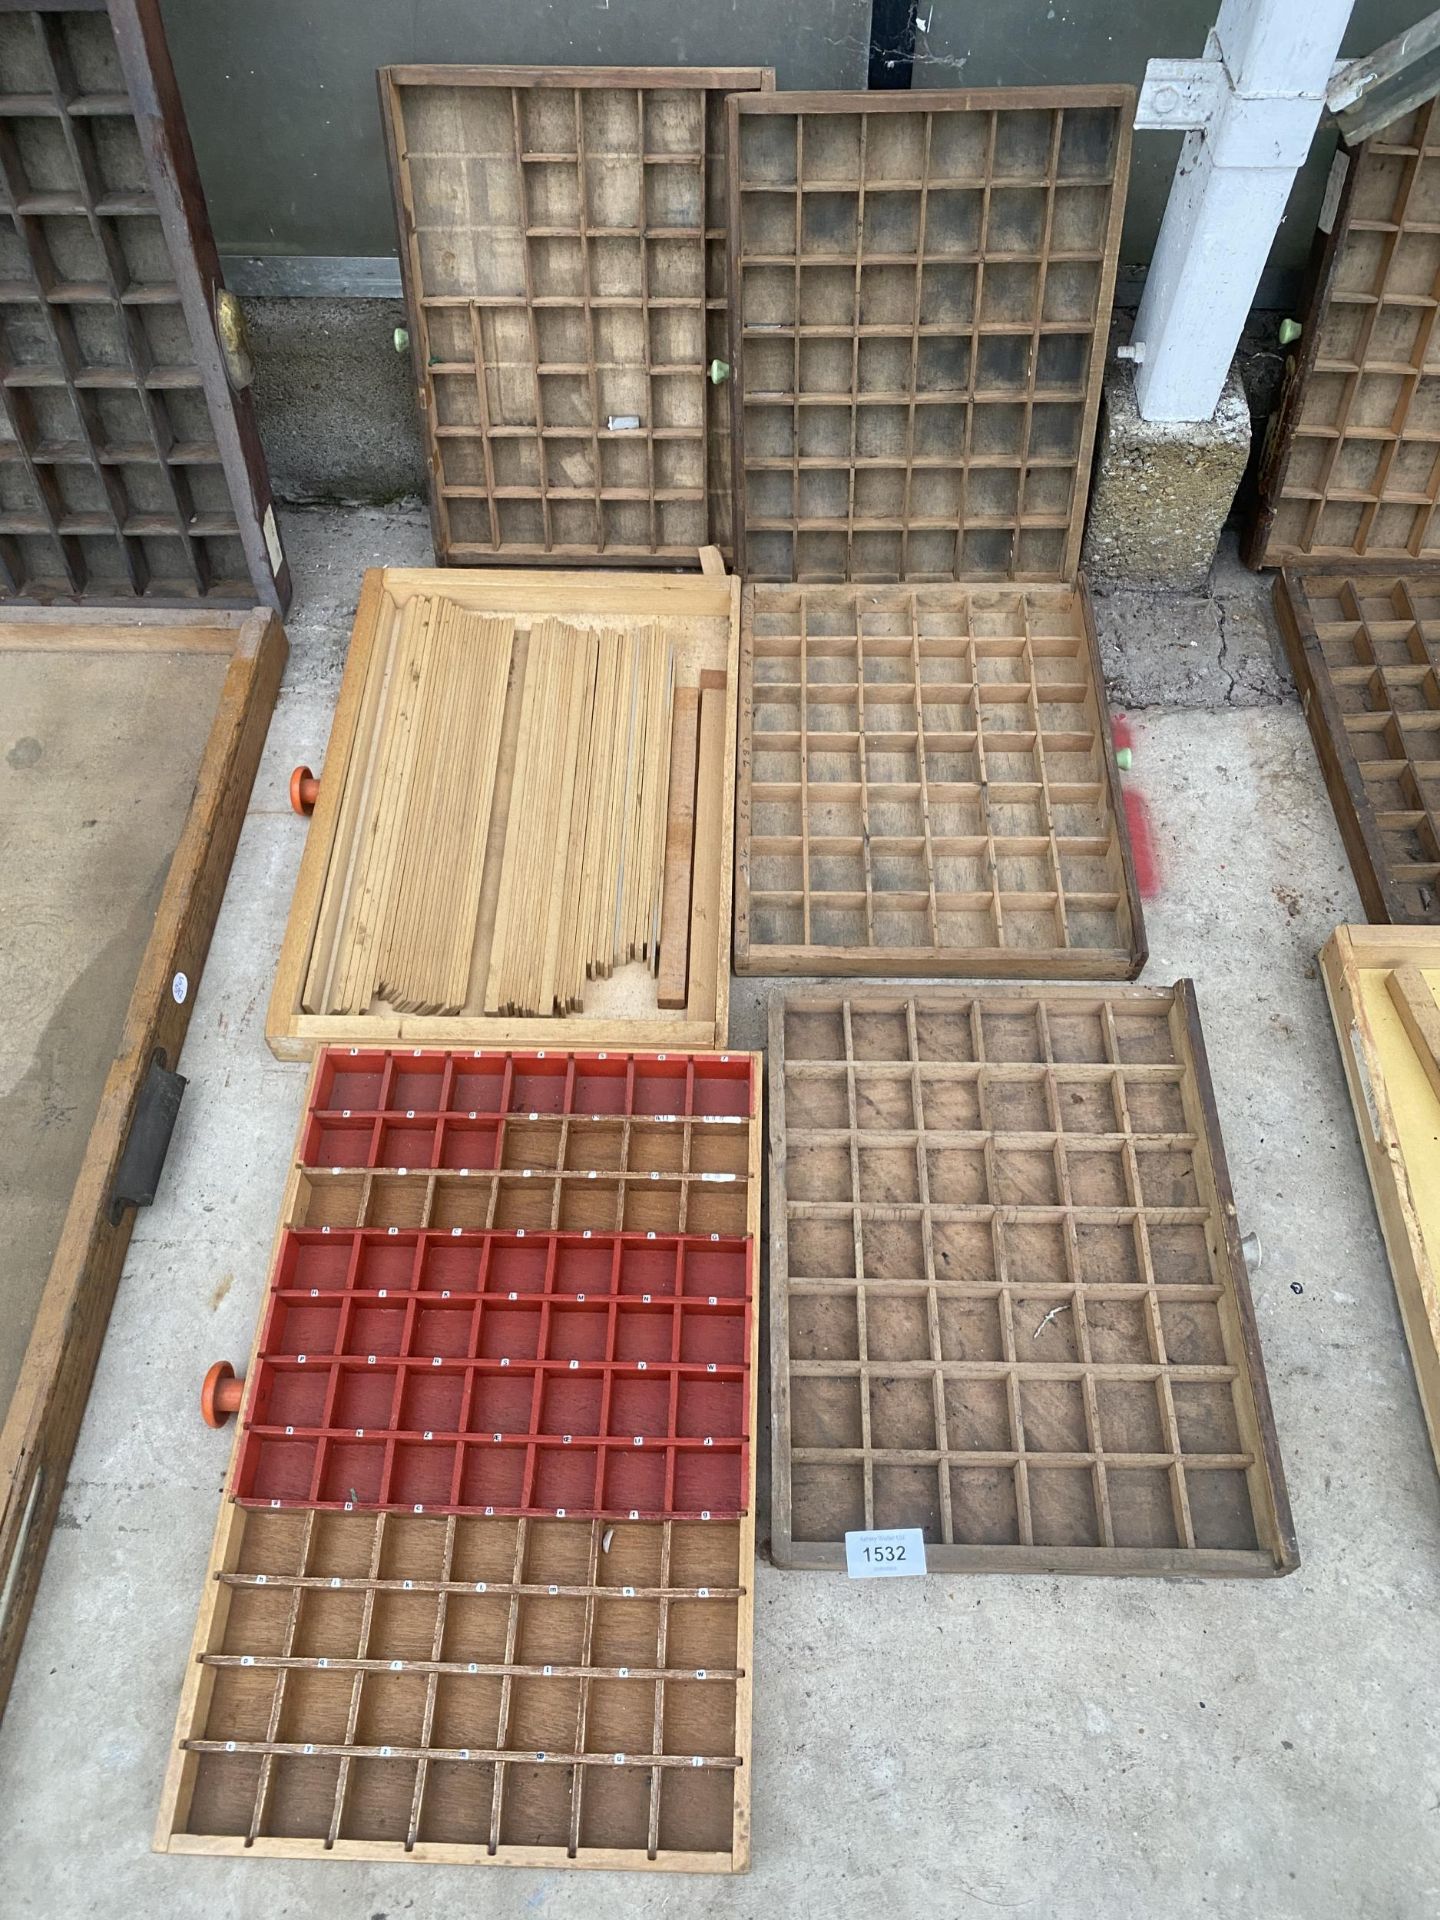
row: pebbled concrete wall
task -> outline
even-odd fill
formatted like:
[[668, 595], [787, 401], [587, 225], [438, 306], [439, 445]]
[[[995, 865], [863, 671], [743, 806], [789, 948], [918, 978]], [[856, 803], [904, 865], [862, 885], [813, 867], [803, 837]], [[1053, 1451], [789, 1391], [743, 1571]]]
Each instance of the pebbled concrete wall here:
[[402, 301], [248, 298], [242, 303], [256, 366], [255, 397], [262, 438], [276, 495], [287, 503], [356, 502], [383, 504], [425, 492], [425, 463], [409, 353], [394, 350], [393, 331], [407, 323]]
[[[394, 351], [393, 330], [407, 321], [399, 300], [245, 297], [243, 305], [257, 368], [255, 398], [274, 491], [286, 503], [352, 502], [378, 504], [425, 495], [424, 456], [407, 355]], [[1270, 410], [1284, 360], [1275, 339], [1278, 313], [1256, 313], [1237, 356], [1257, 433]], [[1134, 310], [1117, 309], [1112, 335], [1127, 339]], [[1248, 498], [1242, 484], [1237, 513]]]

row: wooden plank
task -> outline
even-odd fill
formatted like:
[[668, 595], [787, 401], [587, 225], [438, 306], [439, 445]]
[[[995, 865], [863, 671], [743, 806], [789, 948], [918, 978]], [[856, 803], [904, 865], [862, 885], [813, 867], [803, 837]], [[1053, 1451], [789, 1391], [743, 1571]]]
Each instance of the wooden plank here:
[[[0, 1435], [0, 1582], [9, 1599], [0, 1629], [0, 1709], [11, 1683], [132, 1230], [133, 1209], [112, 1222], [108, 1206], [118, 1164], [151, 1059], [175, 1063], [179, 1057], [287, 655], [285, 636], [273, 616], [255, 612], [233, 635], [234, 652], [203, 759], [191, 807], [170, 868], [39, 1309], [21, 1375]], [[191, 985], [183, 999], [172, 993], [171, 982], [183, 971]]]
[[[167, 628], [146, 626], [107, 630], [103, 643], [106, 652], [165, 653], [211, 653], [227, 655], [234, 650], [234, 632], [223, 628], [206, 629], [187, 624]], [[98, 640], [94, 629], [72, 622], [56, 629], [13, 625], [13, 614], [20, 612], [32, 613], [52, 611], [34, 607], [14, 607], [6, 603], [3, 608], [4, 628], [0, 632], [0, 652], [60, 653], [94, 649]], [[83, 611], [99, 611], [103, 619], [111, 610], [66, 608], [68, 616]], [[192, 616], [181, 614], [181, 619], [188, 622]]]
[[1435, 1091], [1392, 997], [1390, 982], [1397, 970], [1418, 969], [1432, 997], [1440, 978], [1440, 932], [1433, 928], [1344, 926], [1337, 928], [1320, 955], [1322, 975], [1431, 1444], [1440, 1466], [1440, 1131], [1436, 1122]]
[[734, 447], [737, 572], [754, 581], [1071, 580], [1077, 567], [1125, 197], [1134, 93], [1123, 87], [1077, 87], [876, 93], [735, 94], [729, 100], [732, 436]]
[[682, 688], [676, 691], [672, 727], [659, 970], [656, 999], [661, 1007], [678, 1007], [686, 1005], [691, 911], [691, 871], [694, 837], [698, 746], [697, 737], [700, 697], [698, 689]]
[[[726, 405], [706, 376], [726, 307], [724, 221], [711, 142], [724, 135], [719, 103], [728, 92], [774, 86], [770, 69], [407, 66], [380, 70], [380, 101], [394, 196], [416, 386], [425, 431], [435, 552], [442, 564], [586, 561], [608, 565], [695, 565], [697, 551], [726, 530], [712, 525], [711, 492], [729, 493], [728, 436], [711, 430]], [[456, 175], [455, 151], [469, 156]]]
[[407, 604], [402, 620], [393, 672], [387, 691], [379, 733], [372, 802], [357, 834], [353, 887], [348, 888], [337, 944], [338, 964], [334, 994], [342, 1010], [363, 1012], [375, 994], [374, 965], [383, 923], [383, 904], [414, 765], [414, 737], [419, 711], [420, 654], [432, 604], [418, 599]]
[[318, 794], [290, 910], [314, 929], [303, 948], [288, 939], [283, 943], [270, 1005], [271, 1019], [279, 1007], [312, 1006], [324, 1000], [344, 901], [342, 890], [331, 883], [331, 856], [340, 851], [349, 871], [364, 801], [361, 786], [348, 784], [348, 772], [358, 733], [367, 765], [375, 741], [374, 730], [384, 675], [367, 671], [377, 644], [377, 627], [387, 610], [382, 571], [370, 568], [363, 577], [347, 668], [337, 700]]
[[[845, 986], [790, 991], [770, 1004], [770, 1261], [773, 1555], [779, 1565], [839, 1570], [848, 1529], [923, 1527], [930, 1570], [1271, 1576], [1294, 1569], [1298, 1555], [1193, 991], [1184, 981], [1173, 988]], [[1087, 1153], [1050, 1157], [1057, 1114], [1083, 1107]]]
[[1412, 964], [1390, 970], [1387, 981], [1389, 995], [1429, 1083], [1436, 1096], [1440, 1100], [1440, 1009], [1420, 967]]

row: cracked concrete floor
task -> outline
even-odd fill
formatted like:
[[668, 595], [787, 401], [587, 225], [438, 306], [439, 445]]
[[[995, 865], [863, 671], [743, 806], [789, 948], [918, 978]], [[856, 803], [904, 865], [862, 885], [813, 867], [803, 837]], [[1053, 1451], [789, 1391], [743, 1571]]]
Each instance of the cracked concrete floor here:
[[[885, 1909], [901, 1920], [978, 1920], [999, 1910], [1039, 1920], [1264, 1913], [1268, 1920], [1416, 1920], [1440, 1910], [1440, 1497], [1313, 955], [1358, 903], [1300, 711], [1282, 689], [1259, 583], [1221, 565], [1213, 603], [1115, 594], [1098, 606], [1118, 699], [1135, 708], [1135, 776], [1152, 812], [1163, 886], [1148, 908], [1151, 981], [1195, 977], [1241, 1220], [1263, 1237], [1256, 1306], [1302, 1553], [1299, 1572], [1273, 1584], [962, 1577], [868, 1586], [758, 1566], [753, 1873], [738, 1881], [158, 1858], [148, 1845], [230, 1439], [201, 1429], [194, 1402], [205, 1364], [248, 1351], [304, 1075], [267, 1053], [262, 1018], [302, 840], [284, 796], [290, 766], [321, 755], [363, 565], [425, 562], [429, 539], [420, 513], [319, 512], [289, 516], [286, 532], [299, 584], [290, 663], [183, 1059], [190, 1082], [159, 1201], [140, 1218], [0, 1744], [1, 1912], [9, 1916], [369, 1916], [486, 1914], [772, 1916]], [[733, 1039], [758, 1045], [768, 983], [738, 984]]]

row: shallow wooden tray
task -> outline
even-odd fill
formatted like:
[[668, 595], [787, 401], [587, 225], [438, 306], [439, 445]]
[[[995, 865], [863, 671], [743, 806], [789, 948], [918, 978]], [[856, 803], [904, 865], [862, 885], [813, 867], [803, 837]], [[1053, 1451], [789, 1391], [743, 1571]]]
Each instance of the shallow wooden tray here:
[[157, 0], [0, 0], [0, 368], [0, 597], [90, 604], [288, 605], [291, 583], [278, 532], [237, 314], [224, 285]]
[[584, 561], [594, 565], [693, 565], [696, 548], [712, 543], [731, 550], [731, 484], [729, 398], [708, 370], [727, 356], [725, 95], [775, 84], [772, 69], [726, 68], [404, 66], [380, 69], [380, 99], [395, 200], [418, 395], [429, 455], [431, 514], [437, 560], [448, 564]]
[[1440, 493], [1440, 371], [1434, 357], [1436, 225], [1440, 218], [1440, 118], [1432, 98], [1354, 148], [1342, 144], [1335, 158], [1307, 273], [1300, 340], [1288, 359], [1279, 402], [1265, 432], [1254, 515], [1246, 534], [1245, 558], [1251, 566], [1377, 564], [1401, 569], [1440, 559], [1436, 506]]
[[[318, 1859], [735, 1872], [749, 1865], [755, 1454], [749, 1449], [746, 1509], [737, 1520], [650, 1520], [245, 1508], [235, 1500], [242, 1434], [236, 1433], [154, 1838], [157, 1851]], [[313, 1072], [271, 1262], [279, 1259], [290, 1223], [310, 1215], [316, 1174], [301, 1165], [323, 1056]], [[752, 1258], [759, 1263], [761, 1058], [752, 1055], [753, 1097], [742, 1205]], [[437, 1171], [414, 1182], [424, 1231], [440, 1196], [460, 1190], [461, 1175]], [[758, 1409], [759, 1314], [750, 1317], [748, 1414], [752, 1436]], [[248, 1417], [263, 1326], [258, 1324], [243, 1417]], [[564, 1217], [557, 1181], [553, 1220]]]
[[1341, 926], [1319, 956], [1322, 973], [1431, 1444], [1440, 1465], [1440, 1207], [1440, 1099], [1391, 997], [1388, 981], [1394, 968], [1419, 967], [1432, 994], [1440, 987], [1440, 931], [1432, 928]]
[[[267, 1019], [267, 1039], [278, 1058], [299, 1059], [326, 1043], [666, 1047], [688, 1051], [724, 1045], [727, 1036], [740, 586], [722, 571], [682, 575], [384, 569], [366, 575], [324, 764], [320, 790], [295, 891]], [[587, 626], [659, 619], [675, 642], [677, 686], [697, 686], [703, 671], [725, 674], [724, 766], [713, 840], [696, 837], [690, 931], [690, 1001], [684, 1008], [659, 1008], [654, 977], [637, 962], [593, 986], [584, 1012], [569, 1016], [506, 1018], [477, 1011], [479, 997], [456, 1016], [401, 1014], [377, 999], [363, 1015], [305, 1010], [304, 985], [319, 932], [320, 909], [330, 865], [347, 857], [341, 829], [342, 793], [364, 773], [373, 737], [373, 690], [383, 675], [403, 602], [417, 591], [442, 595], [473, 611], [513, 615], [520, 630], [545, 614]], [[507, 742], [513, 759], [515, 728], [506, 725], [494, 815], [502, 831], [509, 790], [503, 775]], [[476, 950], [487, 951], [490, 932], [483, 906]], [[518, 722], [518, 700], [511, 698], [510, 717]], [[492, 834], [490, 860], [499, 850]], [[720, 566], [712, 549], [707, 565]]]
[[1440, 574], [1323, 574], [1286, 570], [1275, 580], [1274, 596], [1277, 618], [1327, 786], [1366, 911], [1374, 921], [1402, 923], [1440, 921], [1440, 583]]
[[7, 1228], [7, 1257], [0, 1270], [0, 1706], [12, 1677], [131, 1233], [133, 1209], [112, 1206], [117, 1171], [152, 1060], [173, 1069], [183, 1041], [284, 665], [285, 635], [270, 613], [18, 609], [0, 611], [0, 704], [7, 726], [0, 798], [8, 839], [0, 880], [0, 966], [7, 988], [0, 1028], [0, 1206]]
[[921, 1527], [932, 1570], [1251, 1575], [1289, 1572], [1299, 1561], [1192, 986], [1172, 988], [870, 988], [792, 993], [772, 1000], [770, 1021], [771, 1303], [774, 1559], [784, 1567], [841, 1568], [847, 1530]]
[[757, 93], [729, 98], [732, 399], [736, 456], [737, 566], [748, 581], [1073, 579], [1078, 561], [1127, 178], [1134, 92], [1121, 86], [920, 92]]
[[743, 598], [735, 961], [739, 973], [894, 974], [1110, 978], [1134, 977], [1146, 959], [1145, 937], [1088, 593], [1079, 586], [788, 587], [747, 584]]

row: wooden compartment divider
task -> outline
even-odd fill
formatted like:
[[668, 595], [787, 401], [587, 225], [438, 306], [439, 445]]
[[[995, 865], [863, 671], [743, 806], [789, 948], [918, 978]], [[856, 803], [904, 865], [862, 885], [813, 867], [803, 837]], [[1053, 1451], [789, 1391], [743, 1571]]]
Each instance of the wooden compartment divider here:
[[1120, 86], [906, 93], [751, 93], [729, 99], [732, 386], [736, 459], [737, 568], [748, 581], [1073, 579], [1078, 558], [1126, 186], [1134, 92]]
[[1116, 771], [1092, 612], [1083, 582], [1075, 586], [746, 587], [743, 596], [735, 965], [740, 973], [866, 973], [1134, 977], [1146, 957], [1142, 913]]
[[0, 0], [0, 598], [97, 604], [191, 602], [284, 609], [290, 593], [250, 391], [228, 376], [217, 315], [223, 281], [156, 0], [48, 0], [40, 6]]
[[770, 1012], [771, 1300], [774, 1558], [783, 1566], [841, 1568], [847, 1529], [921, 1527], [933, 1571], [1284, 1574], [1299, 1560], [1192, 987], [1166, 990], [1116, 987], [869, 988], [797, 991], [773, 999]]
[[426, 435], [436, 559], [443, 564], [530, 561], [684, 565], [705, 545], [732, 546], [729, 400], [708, 369], [728, 356], [724, 95], [774, 86], [771, 69], [406, 66], [382, 68], [379, 77], [419, 398]]
[[1432, 98], [1355, 148], [1340, 145], [1312, 252], [1300, 339], [1289, 359], [1279, 402], [1269, 424], [1260, 463], [1258, 504], [1246, 536], [1245, 557], [1251, 566], [1372, 563], [1400, 569], [1440, 559], [1440, 342], [1435, 333], [1440, 245], [1440, 120]]
[[1286, 569], [1276, 580], [1274, 594], [1277, 617], [1330, 797], [1366, 911], [1377, 922], [1440, 922], [1440, 574], [1307, 574]]

